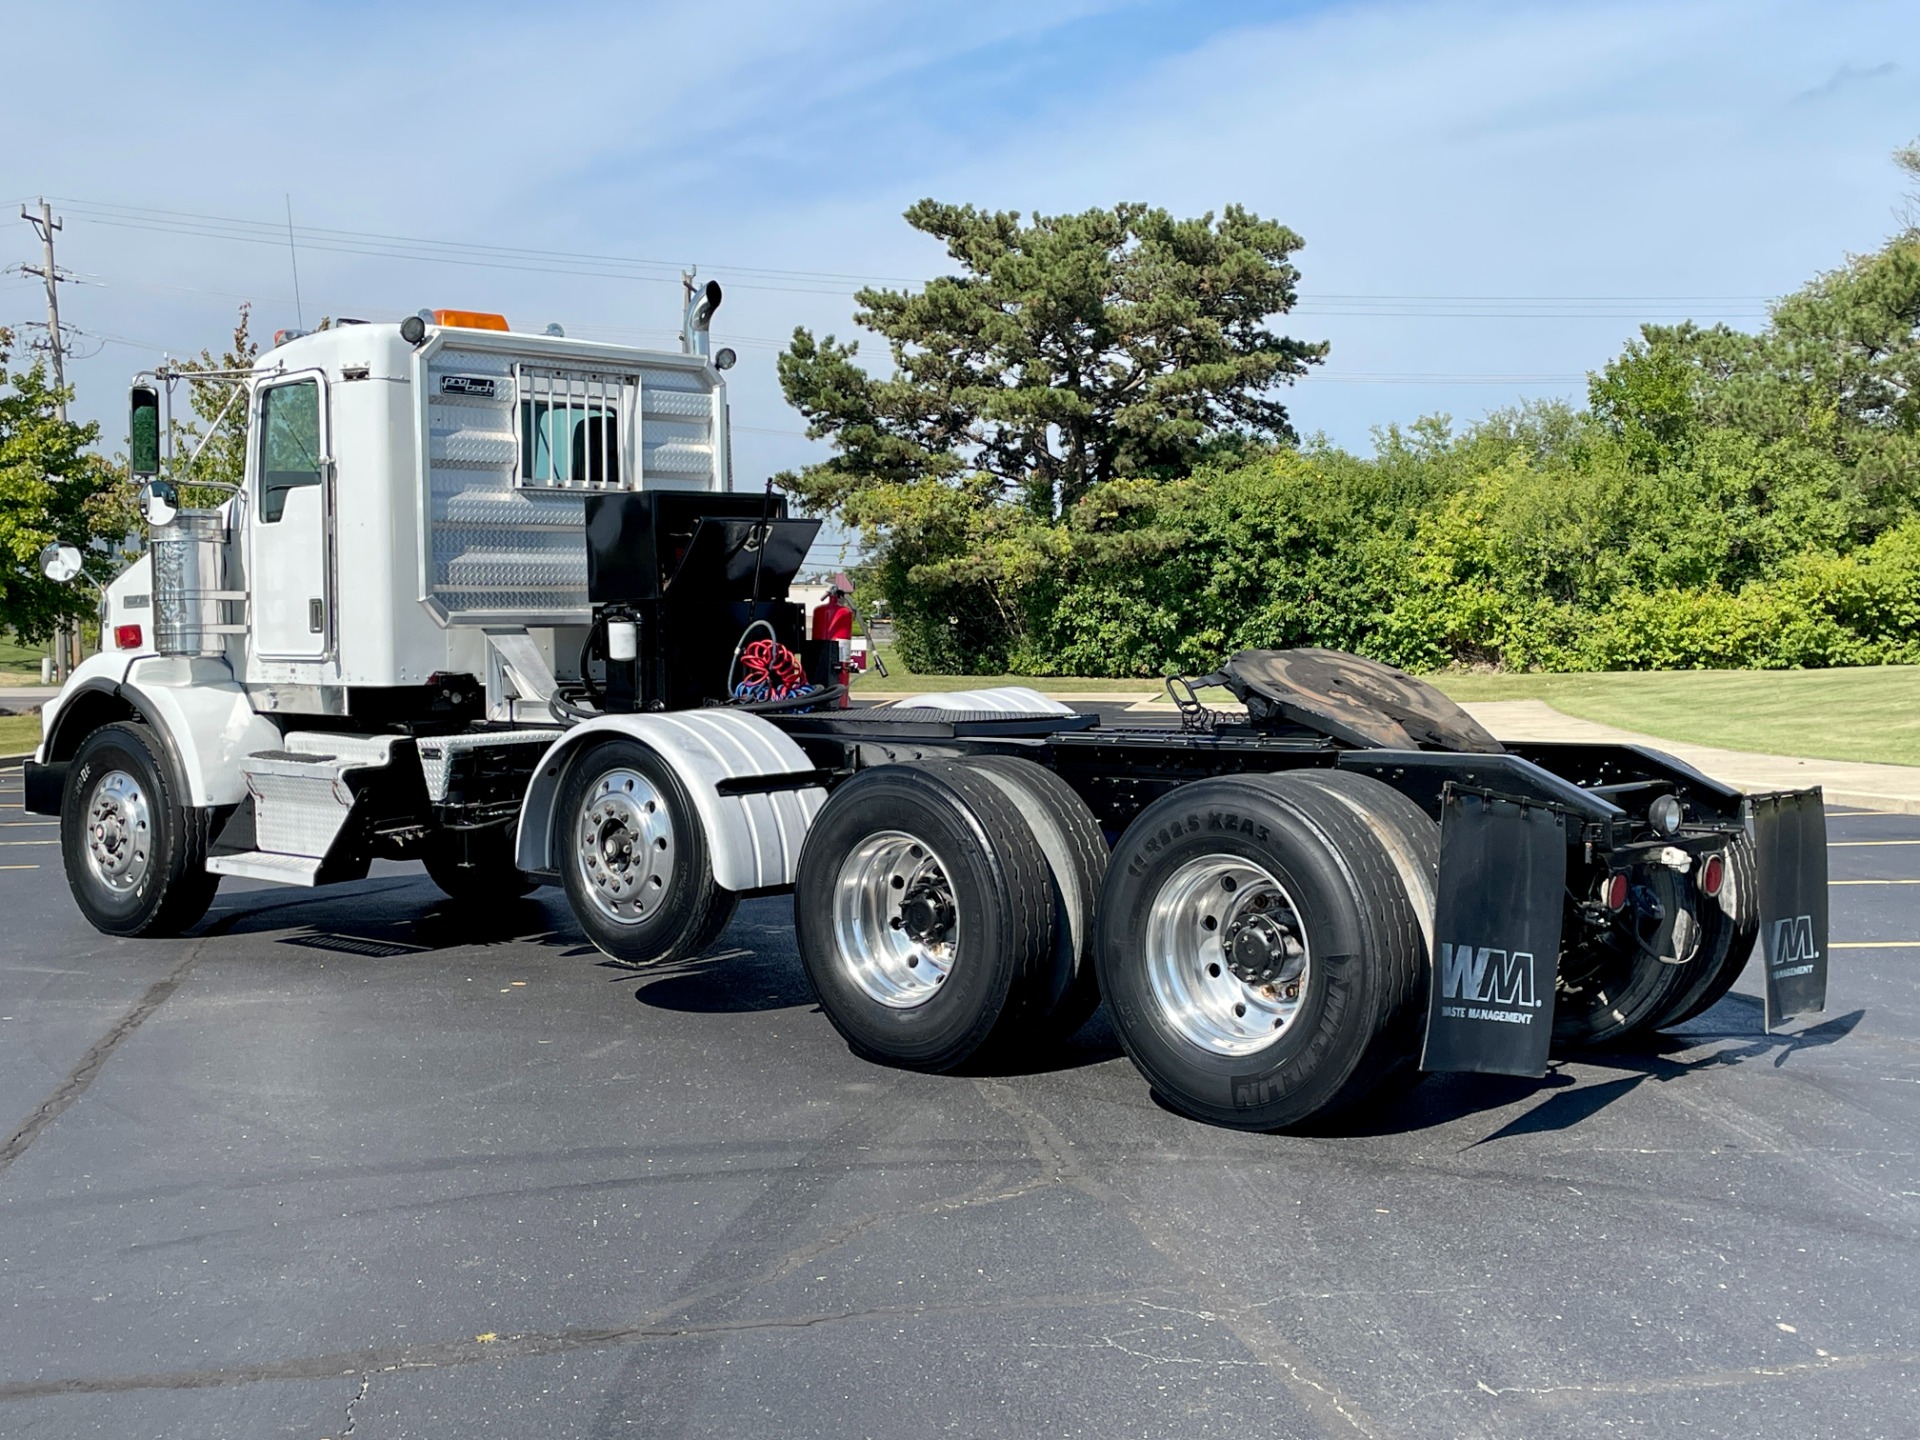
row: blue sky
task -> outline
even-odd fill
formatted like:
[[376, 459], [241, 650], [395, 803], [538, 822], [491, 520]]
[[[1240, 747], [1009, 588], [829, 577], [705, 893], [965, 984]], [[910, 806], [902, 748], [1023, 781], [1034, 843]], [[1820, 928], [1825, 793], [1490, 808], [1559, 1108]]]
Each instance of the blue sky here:
[[[219, 238], [207, 222], [129, 227], [127, 206], [283, 223], [288, 195], [301, 227], [666, 262], [609, 278], [534, 255], [503, 268], [302, 246], [298, 268], [304, 313], [393, 318], [427, 305], [496, 309], [525, 326], [664, 344], [676, 319], [673, 263], [692, 261], [729, 289], [715, 332], [743, 356], [732, 380], [740, 484], [809, 456], [772, 375], [778, 344], [798, 324], [849, 334], [852, 278], [918, 280], [941, 270], [945, 256], [897, 218], [919, 196], [1051, 212], [1136, 198], [1190, 214], [1238, 201], [1301, 232], [1302, 306], [1275, 327], [1333, 344], [1329, 364], [1289, 396], [1298, 428], [1364, 447], [1371, 427], [1439, 410], [1466, 419], [1524, 396], [1575, 395], [1644, 317], [1758, 322], [1765, 302], [1889, 233], [1902, 188], [1887, 154], [1920, 132], [1920, 5], [1885, 3], [1117, 3], [767, 3], [178, 6], [163, 12], [77, 3], [9, 9], [8, 51], [54, 63], [9, 66], [0, 200], [61, 196], [60, 260], [88, 283], [63, 288], [64, 317], [82, 329], [79, 411], [119, 429], [125, 377], [161, 356], [221, 345], [239, 298], [254, 300], [257, 333], [296, 319], [285, 244]], [[38, 283], [2, 275], [0, 323], [42, 318]], [[0, 219], [0, 264], [38, 258], [36, 238], [11, 203]]]

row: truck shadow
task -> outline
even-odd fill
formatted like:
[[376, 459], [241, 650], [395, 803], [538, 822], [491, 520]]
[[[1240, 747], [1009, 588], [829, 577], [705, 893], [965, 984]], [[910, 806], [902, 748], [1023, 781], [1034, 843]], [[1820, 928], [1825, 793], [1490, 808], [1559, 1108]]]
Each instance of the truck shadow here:
[[[1790, 1034], [1765, 1034], [1760, 1000], [1734, 994], [1677, 1032], [1657, 1034], [1636, 1045], [1586, 1051], [1556, 1059], [1550, 1072], [1540, 1079], [1469, 1075], [1436, 1076], [1396, 1097], [1360, 1109], [1303, 1132], [1330, 1138], [1393, 1134], [1433, 1128], [1537, 1098], [1539, 1102], [1471, 1145], [1478, 1146], [1523, 1135], [1562, 1132], [1578, 1126], [1648, 1083], [1679, 1081], [1708, 1070], [1770, 1059], [1776, 1069], [1798, 1054], [1846, 1039], [1867, 1015], [1859, 1009]], [[1618, 1078], [1583, 1084], [1570, 1065], [1618, 1072]], [[1702, 1046], [1722, 1041], [1746, 1042], [1696, 1055]]]

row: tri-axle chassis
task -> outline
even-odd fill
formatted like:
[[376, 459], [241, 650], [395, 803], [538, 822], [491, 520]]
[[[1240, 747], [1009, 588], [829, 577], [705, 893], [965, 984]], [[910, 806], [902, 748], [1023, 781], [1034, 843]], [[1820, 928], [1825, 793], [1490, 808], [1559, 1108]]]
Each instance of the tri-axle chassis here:
[[[253, 417], [249, 485], [217, 511], [175, 513], [163, 485], [146, 490], [155, 553], [111, 587], [106, 650], [46, 709], [43, 745], [27, 772], [28, 807], [61, 817], [66, 874], [82, 911], [108, 933], [165, 936], [197, 922], [223, 875], [307, 886], [356, 879], [377, 859], [418, 860], [456, 902], [479, 907], [555, 883], [593, 943], [630, 963], [669, 963], [711, 945], [743, 897], [791, 893], [799, 951], [826, 1016], [863, 1055], [925, 1069], [1023, 1061], [1075, 1031], [1103, 999], [1128, 1054], [1167, 1102], [1202, 1120], [1267, 1130], [1319, 1118], [1443, 1068], [1539, 1074], [1552, 1049], [1605, 1045], [1684, 1020], [1716, 1002], [1763, 945], [1770, 1021], [1825, 1003], [1825, 826], [1817, 791], [1747, 797], [1649, 749], [1599, 745], [1502, 745], [1431, 687], [1380, 664], [1324, 651], [1242, 652], [1215, 675], [1177, 683], [1178, 726], [1114, 726], [1020, 688], [930, 695], [843, 709], [833, 657], [786, 595], [814, 532], [773, 497], [728, 491], [723, 402], [702, 342], [676, 357], [410, 322], [295, 340], [246, 378]], [[737, 683], [748, 643], [813, 683], [776, 699]], [[1233, 694], [1230, 712], [1200, 703], [1210, 685]]]

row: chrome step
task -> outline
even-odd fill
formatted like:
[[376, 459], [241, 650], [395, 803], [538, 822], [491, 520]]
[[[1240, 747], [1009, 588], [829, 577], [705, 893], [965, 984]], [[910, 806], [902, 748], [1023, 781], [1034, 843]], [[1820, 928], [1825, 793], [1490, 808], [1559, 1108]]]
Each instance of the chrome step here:
[[209, 857], [205, 866], [209, 873], [247, 878], [289, 885], [311, 887], [316, 884], [323, 857], [277, 854], [252, 851]]

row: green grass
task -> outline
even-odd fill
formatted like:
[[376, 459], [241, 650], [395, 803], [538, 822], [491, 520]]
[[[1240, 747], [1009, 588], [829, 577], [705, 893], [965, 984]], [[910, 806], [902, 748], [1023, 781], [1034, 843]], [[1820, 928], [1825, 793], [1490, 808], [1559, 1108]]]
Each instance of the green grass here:
[[0, 685], [25, 685], [39, 683], [40, 658], [46, 653], [45, 647], [24, 645], [10, 632], [0, 630]]
[[1444, 673], [1428, 677], [1457, 701], [1539, 699], [1567, 714], [1675, 740], [1742, 750], [1811, 757], [1920, 765], [1920, 667], [1875, 667], [1802, 671], [1696, 671], [1531, 675]]
[[[1570, 715], [1668, 739], [1733, 749], [1810, 757], [1920, 765], [1920, 666], [1797, 671], [1705, 671], [1532, 674], [1445, 672], [1427, 677], [1457, 701], [1539, 699]], [[910, 674], [890, 646], [880, 650], [893, 675], [885, 680], [873, 672], [856, 682], [856, 695], [872, 697], [1022, 683], [1049, 693], [1159, 694], [1163, 686], [1153, 680], [1013, 676], [921, 676]]]
[[0, 755], [11, 755], [31, 752], [37, 747], [42, 732], [38, 715], [25, 715], [0, 715]]

